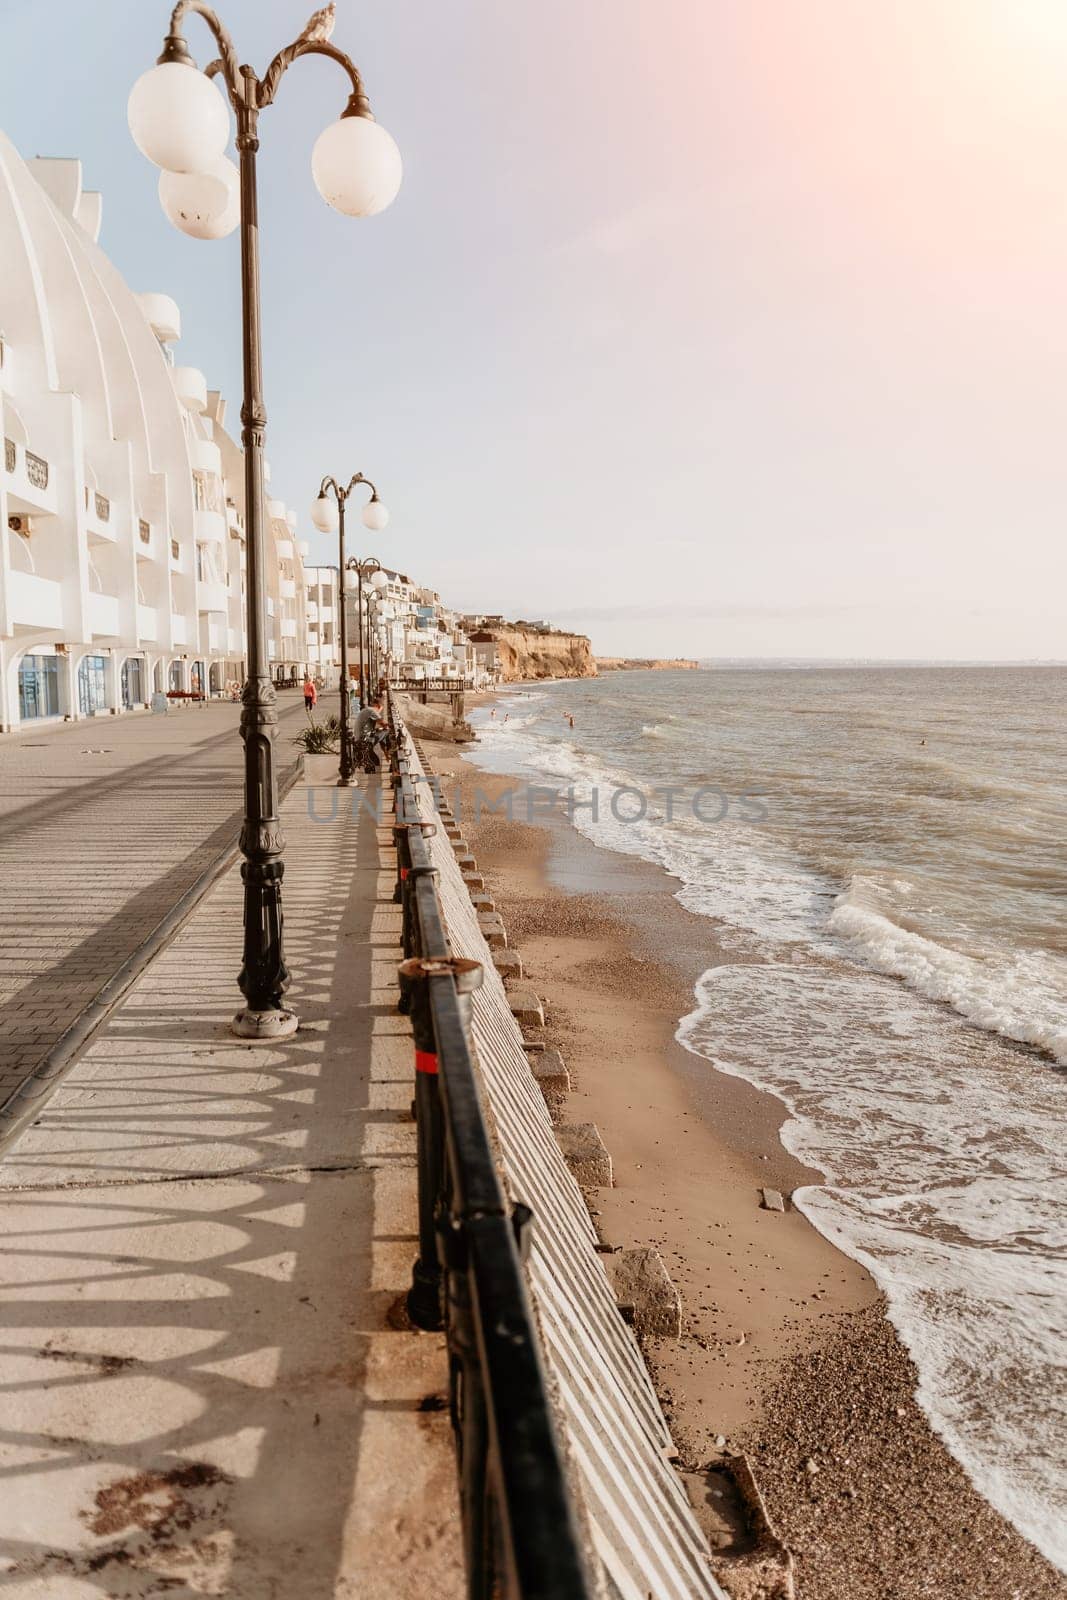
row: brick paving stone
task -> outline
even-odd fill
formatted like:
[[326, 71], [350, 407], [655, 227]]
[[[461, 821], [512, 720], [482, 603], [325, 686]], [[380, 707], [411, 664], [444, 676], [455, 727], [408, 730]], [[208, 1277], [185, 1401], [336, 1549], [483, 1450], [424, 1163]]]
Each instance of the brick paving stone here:
[[[143, 715], [0, 737], [0, 1103], [14, 1093], [209, 864], [236, 836], [240, 821], [243, 752], [239, 735], [239, 707], [226, 701], [160, 716]], [[280, 694], [276, 758], [279, 775], [297, 758], [294, 738], [305, 720], [301, 700]]]

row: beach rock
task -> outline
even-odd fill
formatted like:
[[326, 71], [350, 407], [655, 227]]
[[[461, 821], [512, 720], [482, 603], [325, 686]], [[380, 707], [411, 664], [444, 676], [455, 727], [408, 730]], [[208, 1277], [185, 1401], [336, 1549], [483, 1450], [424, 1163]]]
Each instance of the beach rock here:
[[772, 1211], [785, 1213], [785, 1203], [782, 1195], [779, 1191], [769, 1188], [762, 1188], [762, 1202], [763, 1208]]
[[596, 1187], [610, 1187], [613, 1179], [612, 1160], [594, 1123], [562, 1125], [555, 1130], [556, 1140], [571, 1172], [580, 1184]]
[[495, 913], [479, 914], [478, 919], [480, 931], [491, 949], [501, 949], [507, 946], [507, 934], [501, 917]]
[[482, 913], [492, 913], [495, 909], [495, 903], [490, 894], [483, 889], [473, 889], [470, 893], [470, 899], [477, 910]]
[[521, 958], [518, 952], [499, 950], [493, 952], [492, 958], [495, 966], [505, 981], [522, 979], [523, 974], [523, 966]]
[[465, 869], [462, 872], [463, 881], [469, 889], [481, 889], [485, 888], [483, 875], [473, 870]]
[[509, 1004], [512, 1014], [520, 1024], [543, 1027], [545, 1019], [542, 1002], [533, 990], [528, 988], [522, 988], [509, 991]]
[[642, 1336], [681, 1338], [681, 1300], [658, 1251], [654, 1247], [618, 1251], [604, 1261], [604, 1265], [624, 1319]]

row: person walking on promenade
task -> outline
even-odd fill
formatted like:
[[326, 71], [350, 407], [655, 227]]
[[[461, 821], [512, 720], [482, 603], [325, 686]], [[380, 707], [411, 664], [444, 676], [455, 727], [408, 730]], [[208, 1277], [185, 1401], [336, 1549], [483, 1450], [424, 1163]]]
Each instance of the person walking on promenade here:
[[316, 686], [309, 675], [304, 678], [303, 690], [305, 709], [309, 716], [312, 714], [318, 698]]

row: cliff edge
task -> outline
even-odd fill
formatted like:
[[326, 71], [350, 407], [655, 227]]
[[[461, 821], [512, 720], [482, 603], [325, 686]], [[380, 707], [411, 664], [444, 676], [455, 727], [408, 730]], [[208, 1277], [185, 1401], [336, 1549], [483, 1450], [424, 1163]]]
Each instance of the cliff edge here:
[[505, 627], [492, 627], [472, 636], [476, 639], [491, 639], [495, 641], [502, 681], [507, 682], [553, 678], [577, 678], [596, 677], [597, 671], [588, 636], [551, 631], [546, 632]]

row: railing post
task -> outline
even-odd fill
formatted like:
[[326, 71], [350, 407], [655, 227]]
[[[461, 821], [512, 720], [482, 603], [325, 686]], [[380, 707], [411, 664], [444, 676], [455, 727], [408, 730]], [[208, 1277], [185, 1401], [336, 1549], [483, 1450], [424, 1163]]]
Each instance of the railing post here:
[[489, 1490], [489, 1434], [487, 1406], [471, 1296], [469, 1253], [463, 1219], [445, 1216], [440, 1223], [441, 1254], [446, 1272], [446, 1320], [450, 1375], [450, 1415], [457, 1450], [460, 1484], [461, 1518], [468, 1600], [494, 1600], [497, 1574]]
[[481, 963], [462, 959], [426, 959], [418, 957], [404, 961], [399, 968], [401, 990], [412, 1022], [415, 1057], [415, 1111], [417, 1127], [419, 1254], [413, 1267], [411, 1288], [407, 1297], [407, 1309], [414, 1325], [432, 1332], [442, 1327], [441, 1274], [438, 1246], [437, 1221], [445, 1179], [444, 1113], [439, 1091], [437, 1047], [430, 1000], [430, 980], [437, 978], [452, 978], [465, 1031], [469, 1031], [471, 993], [482, 983]]

